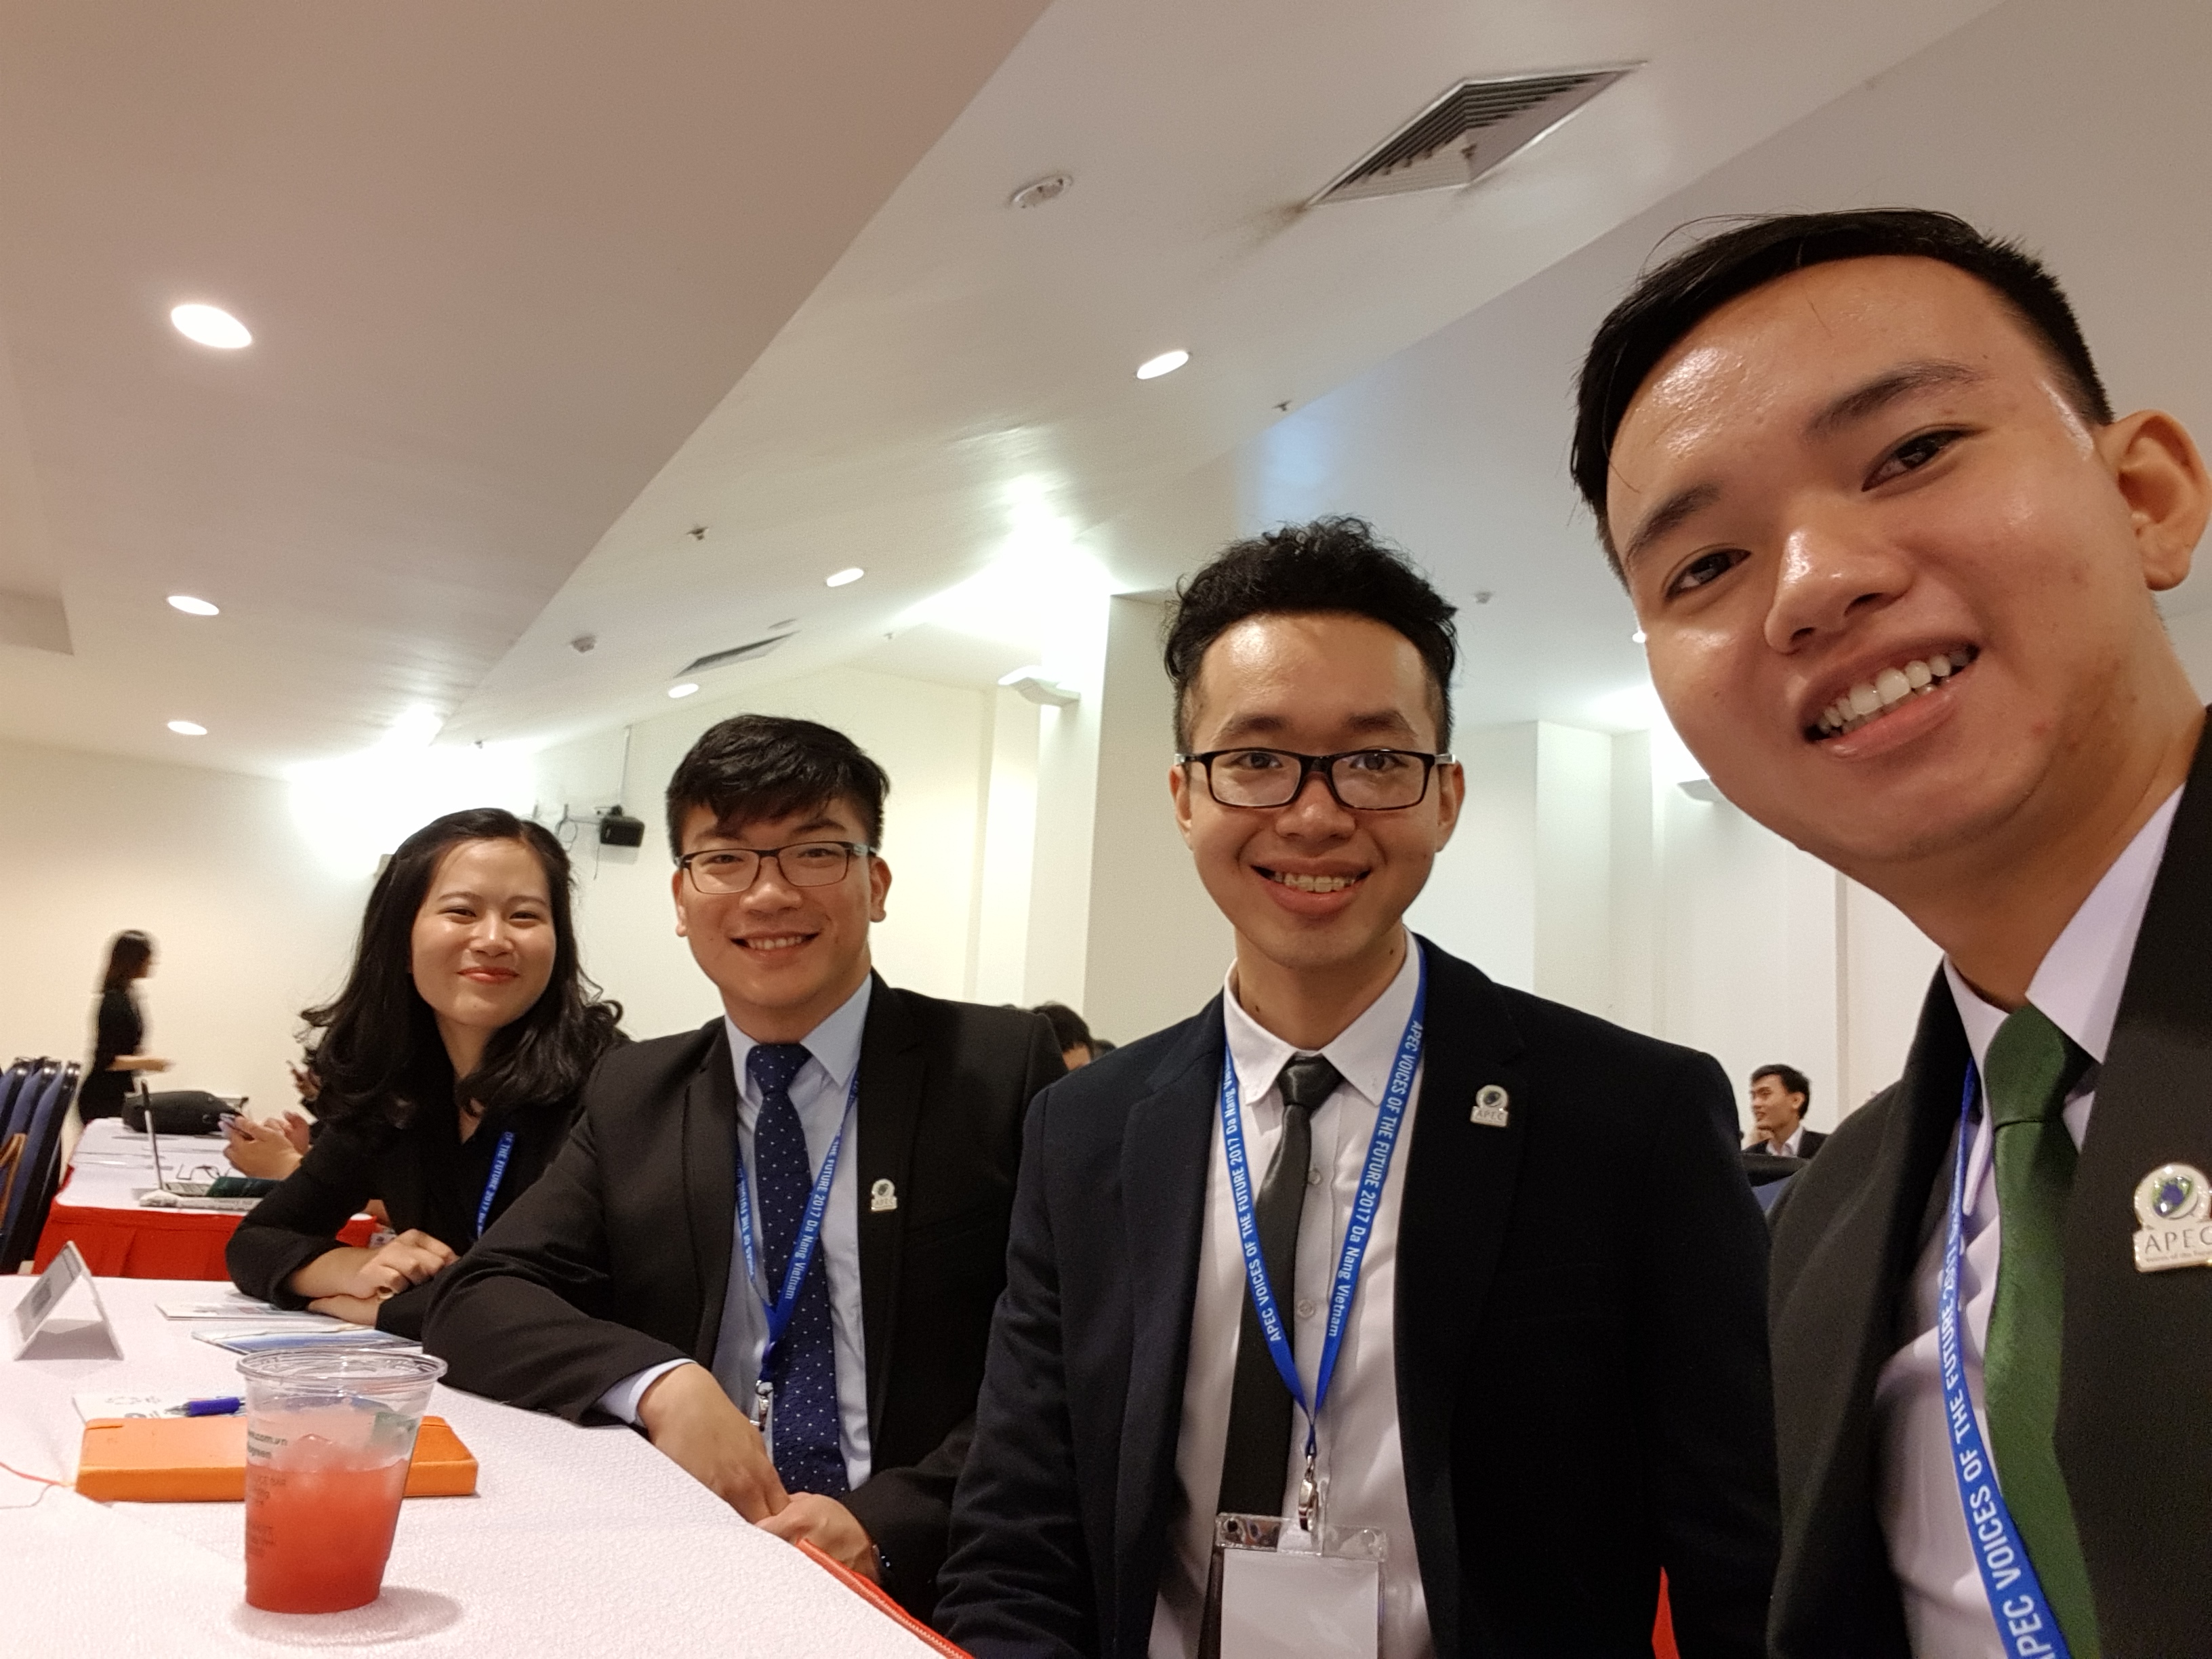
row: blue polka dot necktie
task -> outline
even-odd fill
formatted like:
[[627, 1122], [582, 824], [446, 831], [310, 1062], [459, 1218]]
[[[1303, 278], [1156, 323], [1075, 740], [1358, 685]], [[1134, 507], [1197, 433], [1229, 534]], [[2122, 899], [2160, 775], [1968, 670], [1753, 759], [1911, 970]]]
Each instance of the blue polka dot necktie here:
[[[839, 1497], [849, 1490], [841, 1444], [833, 1320], [823, 1249], [819, 1240], [804, 1275], [792, 1318], [770, 1360], [766, 1378], [775, 1390], [771, 1429], [773, 1462], [787, 1490]], [[802, 1123], [789, 1092], [791, 1083], [811, 1056], [803, 1044], [757, 1044], [747, 1053], [747, 1072], [762, 1100], [753, 1137], [765, 1292], [772, 1297], [780, 1290], [798, 1237], [815, 1178]]]

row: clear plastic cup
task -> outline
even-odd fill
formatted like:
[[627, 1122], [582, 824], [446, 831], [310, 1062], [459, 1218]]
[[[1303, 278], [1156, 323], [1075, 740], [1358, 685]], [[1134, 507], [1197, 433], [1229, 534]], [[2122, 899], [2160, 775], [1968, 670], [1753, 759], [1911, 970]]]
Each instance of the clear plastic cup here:
[[245, 1519], [246, 1600], [252, 1607], [282, 1613], [327, 1613], [365, 1606], [377, 1598], [392, 1544], [418, 1428], [445, 1362], [413, 1351], [292, 1351], [250, 1356], [240, 1361], [248, 1420]]

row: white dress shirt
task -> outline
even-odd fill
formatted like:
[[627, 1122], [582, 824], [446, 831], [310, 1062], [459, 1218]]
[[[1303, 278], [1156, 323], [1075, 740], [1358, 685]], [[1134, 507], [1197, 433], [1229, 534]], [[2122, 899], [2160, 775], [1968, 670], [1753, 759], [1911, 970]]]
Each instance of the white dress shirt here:
[[[2007, 1650], [1989, 1607], [1956, 1491], [1935, 1331], [1946, 1236], [1940, 1224], [1918, 1259], [1912, 1285], [1916, 1335], [1885, 1364], [1875, 1391], [1880, 1513], [1916, 1659], [2002, 1659]], [[2101, 1066], [2109, 1044], [2131, 956], [2179, 799], [2179, 790], [2147, 822], [2075, 915], [2036, 969], [2027, 999]], [[1983, 1356], [2000, 1255], [2001, 1224], [1987, 1111], [1976, 1116], [1965, 1182], [1970, 1198], [1960, 1281], [1966, 1382], [1987, 1443]], [[2006, 1012], [1978, 995], [1947, 960], [1944, 969], [1978, 1072]], [[2094, 1065], [2068, 1098], [2062, 1116], [2078, 1148], [2086, 1133], [2099, 1072]], [[1955, 1136], [1937, 1178], [1948, 1194], [1955, 1150]]]
[[[1417, 1070], [1320, 1422], [1318, 1473], [1326, 1484], [1326, 1524], [1338, 1528], [1376, 1528], [1387, 1534], [1382, 1659], [1430, 1659], [1433, 1650], [1406, 1494], [1395, 1389], [1394, 1307], [1398, 1217], [1422, 1076]], [[1247, 1280], [1218, 1109], [1214, 1116], [1194, 1305], [1176, 1466], [1177, 1480], [1170, 1557], [1157, 1601], [1149, 1650], [1152, 1659], [1188, 1659], [1196, 1650], [1225, 1444]], [[1416, 994], [1418, 945], [1408, 934], [1405, 965], [1374, 1004], [1322, 1051], [1344, 1079], [1311, 1117], [1312, 1164], [1300, 1221], [1294, 1294], [1276, 1293], [1291, 1330], [1296, 1365], [1310, 1401], [1327, 1324], [1328, 1295], [1379, 1107]], [[1248, 1161], [1255, 1190], [1272, 1161], [1283, 1127], [1279, 1072], [1300, 1051], [1263, 1029], [1239, 1006], [1232, 983], [1223, 997], [1228, 1048], [1237, 1074]], [[1294, 1516], [1307, 1427], [1303, 1413], [1293, 1411], [1282, 1513]]]
[[[845, 1133], [817, 1248], [825, 1260], [833, 1316], [840, 1439], [849, 1486], [857, 1488], [868, 1479], [872, 1467], [859, 1246], [857, 1122], [844, 1123], [848, 1091], [859, 1063], [872, 976], [802, 1040], [811, 1056], [790, 1083], [789, 1094], [801, 1120], [810, 1160], [817, 1176], [830, 1145], [843, 1123]], [[768, 1329], [763, 1289], [747, 1276], [743, 1243], [733, 1224], [728, 1286], [713, 1364], [714, 1374], [734, 1402], [749, 1404], [759, 1376]], [[762, 1103], [745, 1063], [755, 1041], [725, 1018], [737, 1088], [739, 1152], [752, 1196], [756, 1260], [764, 1262], [754, 1152], [755, 1129]], [[606, 1391], [599, 1408], [625, 1421], [636, 1422], [636, 1403], [653, 1379], [685, 1361], [672, 1361], [640, 1371]]]

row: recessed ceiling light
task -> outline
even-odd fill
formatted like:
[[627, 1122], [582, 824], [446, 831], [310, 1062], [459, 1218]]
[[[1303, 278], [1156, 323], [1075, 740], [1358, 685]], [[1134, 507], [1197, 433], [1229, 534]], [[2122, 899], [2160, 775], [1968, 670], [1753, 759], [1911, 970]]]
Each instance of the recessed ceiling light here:
[[210, 617], [220, 614], [219, 607], [208, 600], [188, 594], [173, 594], [167, 597], [167, 603], [180, 612], [197, 617]]
[[176, 306], [170, 313], [172, 323], [185, 337], [199, 343], [219, 349], [238, 349], [252, 343], [252, 335], [234, 316], [216, 307], [195, 302]]
[[1176, 371], [1188, 362], [1191, 353], [1182, 349], [1172, 349], [1146, 361], [1136, 369], [1136, 378], [1146, 380], [1160, 377]]
[[825, 577], [825, 586], [834, 588], [848, 585], [861, 579], [866, 574], [863, 568], [857, 567], [848, 567]]
[[1644, 630], [1639, 629], [1632, 635], [1632, 642], [1640, 646], [1645, 644], [1647, 641], [1647, 635]]
[[205, 736], [208, 728], [194, 721], [180, 719], [169, 720], [167, 724], [168, 730], [176, 734], [190, 737]]
[[687, 697], [697, 692], [701, 689], [697, 683], [687, 682], [671, 687], [666, 695], [672, 699], [679, 699]]

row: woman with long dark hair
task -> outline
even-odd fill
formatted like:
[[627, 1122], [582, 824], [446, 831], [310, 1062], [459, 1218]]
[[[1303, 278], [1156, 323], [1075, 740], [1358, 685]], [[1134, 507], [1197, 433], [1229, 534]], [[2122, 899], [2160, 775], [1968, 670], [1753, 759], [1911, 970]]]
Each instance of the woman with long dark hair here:
[[[474, 809], [441, 817], [404, 841], [371, 890], [350, 976], [334, 1001], [304, 1012], [319, 1133], [301, 1165], [241, 1223], [228, 1248], [227, 1264], [240, 1290], [287, 1308], [307, 1307], [410, 1337], [418, 1335], [429, 1283], [541, 1174], [562, 1144], [587, 1074], [619, 1036], [620, 1006], [603, 1000], [580, 969], [572, 922], [569, 861], [556, 839], [541, 826], [499, 809]], [[397, 1237], [378, 1249], [345, 1247], [336, 1234], [371, 1198], [382, 1200]]]
[[129, 929], [116, 935], [110, 945], [95, 1019], [94, 1054], [78, 1097], [78, 1116], [85, 1122], [120, 1114], [124, 1100], [136, 1075], [167, 1070], [169, 1060], [139, 1052], [144, 1039], [144, 1021], [131, 989], [136, 981], [152, 974], [155, 958], [153, 941], [143, 932]]

